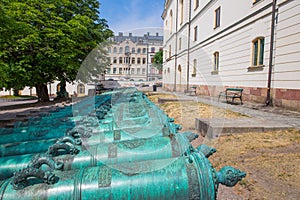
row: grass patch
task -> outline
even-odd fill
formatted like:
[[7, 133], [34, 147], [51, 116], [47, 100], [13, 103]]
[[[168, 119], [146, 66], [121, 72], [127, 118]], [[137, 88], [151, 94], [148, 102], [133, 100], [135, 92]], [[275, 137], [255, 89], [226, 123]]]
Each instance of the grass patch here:
[[0, 96], [0, 98], [5, 99], [15, 99], [30, 98], [36, 98], [34, 96], [24, 95], [17, 96], [9, 95], [3, 95], [5, 96]]

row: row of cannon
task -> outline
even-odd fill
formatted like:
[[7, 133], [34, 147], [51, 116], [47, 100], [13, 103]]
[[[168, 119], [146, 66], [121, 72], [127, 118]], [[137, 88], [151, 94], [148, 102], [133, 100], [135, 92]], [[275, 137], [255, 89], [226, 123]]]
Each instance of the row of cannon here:
[[180, 132], [181, 126], [174, 123], [174, 119], [170, 118], [158, 107], [148, 99], [146, 95], [133, 88], [123, 88], [92, 97], [88, 97], [76, 103], [23, 123], [17, 123], [12, 130], [2, 130], [0, 146], [0, 199], [144, 199], [216, 199], [219, 184], [232, 187], [247, 174], [229, 166], [225, 166], [218, 172], [214, 169], [208, 159], [216, 150], [203, 144], [195, 148], [190, 143], [199, 136], [191, 132]]

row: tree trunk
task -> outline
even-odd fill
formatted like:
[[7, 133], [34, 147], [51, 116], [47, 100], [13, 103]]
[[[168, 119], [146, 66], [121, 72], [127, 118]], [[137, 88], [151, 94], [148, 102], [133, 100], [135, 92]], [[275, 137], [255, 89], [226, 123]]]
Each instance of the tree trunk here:
[[49, 102], [49, 98], [47, 85], [45, 84], [38, 84], [34, 87], [36, 87], [36, 89], [38, 97], [38, 101], [41, 102]]
[[19, 90], [17, 89], [13, 89], [13, 96], [19, 96]]

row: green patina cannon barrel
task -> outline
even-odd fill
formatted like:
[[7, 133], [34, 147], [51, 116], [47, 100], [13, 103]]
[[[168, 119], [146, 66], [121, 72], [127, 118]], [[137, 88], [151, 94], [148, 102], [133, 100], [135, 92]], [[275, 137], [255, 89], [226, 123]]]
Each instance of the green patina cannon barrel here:
[[[62, 145], [54, 151], [49, 152], [49, 148], [47, 154], [33, 155], [29, 154], [17, 156], [5, 157], [0, 158], [0, 180], [3, 180], [13, 175], [14, 171], [24, 168], [32, 162], [44, 162], [44, 159], [49, 159], [57, 163], [64, 163], [62, 169], [65, 170], [76, 169], [90, 166], [107, 165], [112, 165], [120, 163], [133, 162], [147, 160], [154, 160], [175, 157], [179, 157], [185, 154], [190, 154], [193, 149], [191, 146], [190, 142], [198, 137], [198, 135], [188, 132], [181, 134], [177, 134], [170, 137], [155, 137], [144, 139], [139, 139], [127, 141], [120, 141], [89, 146], [77, 147], [79, 151], [78, 155], [74, 153], [74, 147], [71, 142], [66, 145]], [[56, 157], [50, 157], [46, 155], [51, 155]], [[67, 155], [59, 155], [62, 153]]]
[[81, 144], [81, 142], [78, 138], [74, 138], [70, 136], [66, 136], [58, 139], [42, 140], [33, 141], [27, 142], [22, 142], [16, 143], [4, 144], [0, 145], [0, 157], [14, 156], [26, 154], [32, 154], [36, 153], [45, 152], [53, 145], [58, 142], [66, 144], [68, 144], [70, 148], [75, 148], [75, 146], [73, 145]]
[[201, 153], [194, 153], [190, 155], [181, 157], [157, 160], [153, 160], [113, 166], [100, 166], [80, 169], [80, 170], [45, 172], [31, 168], [26, 168], [22, 172], [15, 174], [14, 178], [4, 181], [0, 183], [0, 200], [20, 199], [24, 200], [31, 199], [74, 199], [78, 200], [89, 199], [113, 200], [126, 199], [134, 200], [147, 199], [203, 199], [212, 200], [216, 199], [218, 186], [220, 183], [229, 186], [233, 186], [240, 180], [245, 177], [245, 173], [231, 167], [224, 167], [218, 172], [215, 171], [206, 157]]

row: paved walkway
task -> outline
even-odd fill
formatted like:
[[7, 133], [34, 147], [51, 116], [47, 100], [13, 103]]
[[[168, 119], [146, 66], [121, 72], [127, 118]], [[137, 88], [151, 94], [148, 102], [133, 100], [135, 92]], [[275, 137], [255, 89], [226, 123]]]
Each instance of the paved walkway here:
[[169, 92], [159, 89], [158, 92], [162, 92], [175, 95], [179, 98], [190, 98], [191, 100], [203, 103], [222, 108], [226, 109], [246, 115], [258, 120], [260, 119], [264, 121], [268, 121], [273, 124], [278, 124], [288, 125], [297, 129], [300, 130], [300, 112], [291, 111], [283, 109], [276, 107], [267, 107], [263, 105], [254, 104], [250, 104], [246, 102], [242, 105], [235, 105], [229, 104], [220, 100], [220, 103], [216, 97], [207, 97], [195, 96], [185, 95], [184, 93], [174, 92]]

